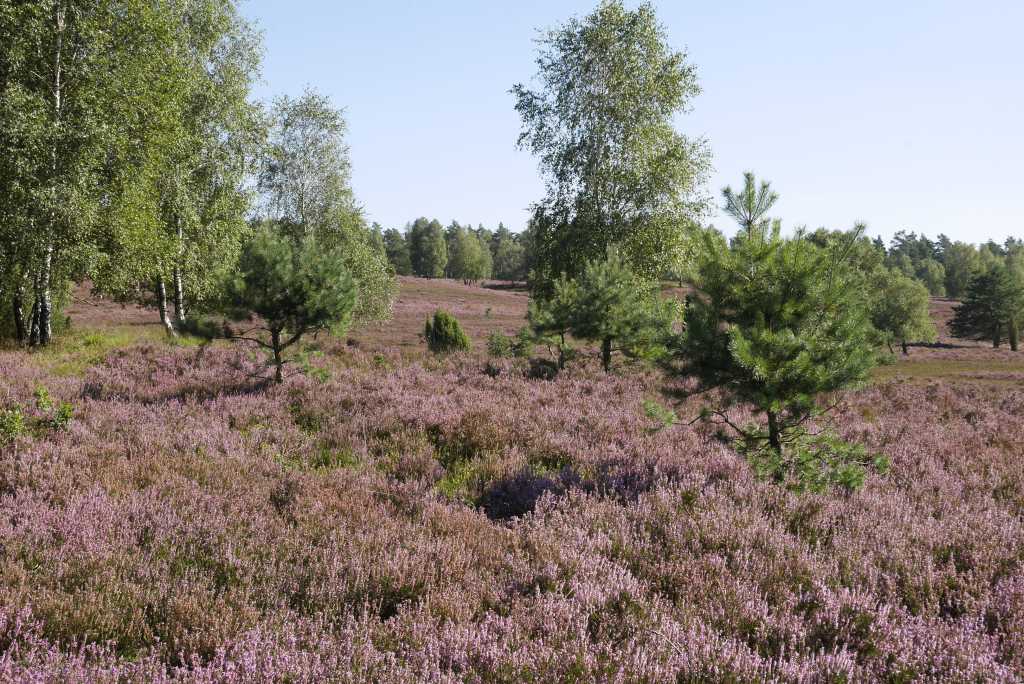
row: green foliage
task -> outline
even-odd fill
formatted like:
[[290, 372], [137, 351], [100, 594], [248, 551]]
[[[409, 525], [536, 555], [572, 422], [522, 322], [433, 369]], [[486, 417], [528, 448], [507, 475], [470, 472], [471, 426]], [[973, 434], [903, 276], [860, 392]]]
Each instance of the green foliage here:
[[258, 75], [260, 52], [258, 36], [239, 15], [233, 2], [198, 0], [194, 2], [145, 3], [146, 21], [135, 29], [147, 42], [148, 62], [140, 63], [134, 87], [125, 90], [136, 96], [117, 100], [140, 102], [146, 108], [143, 114], [122, 107], [121, 116], [130, 125], [110, 151], [117, 161], [114, 193], [103, 220], [110, 229], [91, 274], [95, 288], [120, 299], [157, 305], [164, 325], [173, 333], [168, 315], [168, 295], [174, 300], [174, 327], [183, 330], [192, 311], [209, 311], [222, 294], [222, 283], [235, 265], [248, 229], [247, 217], [252, 205], [248, 186], [265, 133], [260, 108], [248, 100]]
[[703, 212], [704, 202], [697, 192], [710, 167], [705, 141], [687, 139], [672, 128], [675, 115], [686, 110], [699, 89], [696, 74], [683, 53], [672, 49], [650, 3], [629, 11], [620, 0], [605, 0], [588, 16], [574, 19], [540, 37], [537, 61], [539, 89], [533, 90], [519, 83], [512, 88], [523, 127], [518, 143], [537, 155], [546, 181], [546, 195], [534, 208], [532, 240], [536, 255], [530, 286], [547, 297], [558, 275], [579, 276], [587, 262], [603, 258], [610, 247], [618, 247], [632, 270], [651, 280], [662, 275], [685, 239], [685, 228]]
[[413, 275], [413, 271], [409, 245], [405, 235], [400, 231], [393, 228], [389, 228], [383, 232], [383, 239], [388, 260], [394, 269], [396, 274], [406, 276]]
[[484, 243], [476, 233], [455, 223], [449, 229], [447, 240], [449, 259], [447, 265], [448, 277], [461, 280], [468, 285], [491, 277], [492, 269], [492, 256], [488, 245]]
[[891, 350], [893, 344], [900, 344], [906, 354], [909, 342], [934, 342], [937, 338], [937, 332], [929, 311], [929, 292], [921, 282], [908, 277], [896, 270], [881, 269], [874, 278], [871, 311], [872, 323], [882, 336], [882, 340]]
[[637, 276], [617, 253], [613, 251], [608, 258], [588, 263], [579, 277], [575, 280], [562, 276], [553, 283], [554, 293], [547, 302], [540, 302], [534, 307], [532, 320], [538, 334], [569, 334], [578, 339], [601, 343], [602, 364], [606, 372], [610, 370], [612, 352], [619, 351], [633, 358], [656, 359], [667, 353], [667, 342], [678, 314], [677, 302], [660, 297], [658, 285]]
[[20, 437], [34, 433], [38, 435], [51, 431], [67, 431], [74, 414], [73, 406], [68, 402], [55, 403], [46, 387], [40, 386], [34, 390], [34, 411], [29, 410], [28, 415], [21, 405], [0, 411], [0, 447], [10, 446]]
[[[856, 232], [846, 241], [830, 242], [829, 247], [820, 247], [800, 231], [790, 239], [781, 238], [778, 222], [770, 227], [764, 218], [771, 202], [753, 203], [759, 210], [745, 217], [742, 230], [727, 248], [719, 234], [708, 230], [701, 236], [701, 254], [685, 316], [685, 331], [678, 350], [684, 373], [696, 376], [705, 389], [724, 388], [724, 406], [708, 413], [730, 424], [745, 440], [747, 454], [763, 447], [775, 453], [783, 464], [793, 463], [789, 453], [810, 448], [802, 444], [807, 433], [801, 428], [821, 412], [816, 401], [820, 394], [838, 391], [865, 381], [874, 362], [873, 331], [862, 277], [852, 262]], [[767, 426], [755, 430], [730, 423], [724, 409], [735, 401], [748, 403], [767, 417]], [[745, 194], [755, 187], [750, 177]], [[738, 203], [750, 207], [749, 197]]]
[[513, 355], [518, 358], [528, 358], [532, 355], [535, 344], [535, 338], [532, 331], [529, 326], [524, 326], [518, 330], [513, 342]]
[[[157, 95], [164, 83], [151, 84], [150, 77], [162, 60], [162, 48], [153, 41], [154, 30], [167, 26], [167, 13], [161, 5], [110, 3], [73, 3], [46, 1], [0, 3], [0, 139], [0, 197], [0, 287], [12, 311], [12, 330], [22, 343], [49, 345], [59, 310], [53, 292], [66, 289], [68, 281], [80, 279], [112, 234], [110, 223], [102, 220], [107, 208], [118, 204], [123, 196], [117, 181], [127, 163], [117, 154], [126, 140], [139, 141], [133, 134], [134, 121], [147, 117], [163, 103]], [[21, 305], [31, 300], [31, 312]]]
[[916, 271], [916, 276], [926, 288], [931, 296], [940, 297], [944, 297], [946, 294], [945, 281], [946, 283], [946, 273], [943, 265], [935, 259], [930, 258], [922, 260], [917, 266]]
[[994, 347], [999, 347], [1006, 338], [1015, 352], [1018, 348], [1018, 330], [1024, 315], [1024, 281], [1010, 268], [1004, 264], [998, 264], [972, 278], [964, 302], [955, 308], [955, 313], [950, 325], [950, 330], [955, 337], [970, 339], [987, 339], [992, 341]]
[[295, 358], [295, 362], [299, 367], [303, 374], [314, 379], [321, 384], [327, 382], [331, 376], [330, 370], [314, 363], [315, 360], [323, 358], [324, 354], [319, 350], [314, 350], [304, 349], [296, 353]]
[[943, 258], [946, 277], [945, 283], [946, 295], [957, 300], [966, 294], [972, 277], [981, 268], [981, 259], [974, 246], [959, 242], [949, 244], [943, 254]]
[[527, 326], [518, 330], [515, 336], [509, 336], [500, 331], [494, 331], [488, 336], [487, 349], [489, 355], [496, 358], [529, 358], [532, 354], [535, 342], [535, 337], [531, 329]]
[[44, 416], [39, 422], [49, 428], [58, 431], [66, 430], [73, 416], [73, 406], [68, 402], [62, 402], [58, 405], [55, 405], [46, 387], [38, 386], [34, 392], [35, 407], [38, 413]]
[[385, 241], [367, 224], [351, 188], [351, 166], [345, 137], [347, 127], [342, 111], [332, 105], [328, 98], [311, 89], [298, 98], [283, 97], [276, 100], [273, 107], [268, 150], [259, 179], [264, 221], [299, 242], [312, 235], [321, 246], [334, 252], [356, 285], [356, 302], [351, 316], [358, 321], [389, 319], [397, 288], [393, 270], [388, 260]]
[[656, 422], [656, 426], [651, 429], [651, 432], [655, 432], [672, 427], [678, 423], [678, 417], [674, 410], [664, 407], [655, 401], [649, 400], [645, 400], [643, 404], [644, 413], [647, 417]]
[[555, 289], [551, 296], [542, 299], [532, 298], [529, 303], [527, 316], [533, 339], [538, 343], [557, 351], [558, 369], [562, 369], [573, 353], [573, 349], [568, 339], [571, 327], [572, 310], [576, 300], [575, 290], [570, 286], [571, 281], [562, 278], [563, 286]]
[[833, 487], [838, 487], [848, 492], [860, 489], [869, 470], [873, 470], [881, 474], [888, 472], [889, 462], [885, 455], [869, 453], [863, 446], [847, 442], [828, 432], [812, 435], [805, 432], [793, 441], [794, 448], [780, 452], [765, 446], [764, 440], [759, 438], [758, 426], [751, 426], [747, 434], [737, 442], [738, 449], [752, 465], [759, 476], [781, 484], [794, 491], [823, 493]]
[[487, 342], [487, 351], [490, 356], [497, 358], [507, 358], [513, 356], [514, 340], [500, 331], [492, 331], [489, 336]]
[[23, 413], [19, 407], [0, 411], [0, 446], [8, 446], [12, 444], [20, 437], [27, 433], [27, 427]]
[[456, 318], [446, 311], [438, 310], [426, 321], [424, 331], [424, 338], [430, 351], [436, 354], [444, 354], [463, 351], [469, 351], [471, 347], [470, 341]]
[[512, 281], [522, 281], [527, 279], [527, 261], [526, 246], [522, 237], [511, 233], [504, 225], [500, 224], [491, 242], [493, 269], [493, 274], [496, 279]]
[[448, 250], [443, 229], [438, 221], [419, 217], [409, 228], [407, 234], [412, 270], [413, 274], [419, 277], [432, 278], [441, 278], [445, 276], [448, 259]]
[[[311, 234], [298, 242], [278, 232], [264, 228], [258, 231], [246, 246], [240, 260], [238, 273], [229, 285], [229, 301], [235, 318], [259, 316], [252, 331], [231, 334], [232, 338], [253, 341], [272, 354], [276, 381], [283, 382], [283, 351], [300, 340], [303, 335], [325, 329], [340, 335], [348, 328], [353, 316], [357, 294], [356, 286], [338, 250], [326, 248]], [[257, 330], [266, 333], [263, 337], [251, 336]]]

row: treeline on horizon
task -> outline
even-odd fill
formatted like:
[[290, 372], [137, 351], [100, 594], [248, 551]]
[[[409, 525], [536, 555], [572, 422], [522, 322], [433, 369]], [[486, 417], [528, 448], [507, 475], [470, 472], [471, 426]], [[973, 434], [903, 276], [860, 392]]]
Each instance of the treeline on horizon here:
[[384, 229], [378, 224], [373, 224], [373, 230], [396, 275], [429, 278], [449, 278], [463, 281], [468, 284], [490, 279], [521, 282], [527, 281], [530, 268], [529, 230], [519, 233], [512, 232], [501, 222], [494, 232], [480, 224], [477, 228], [454, 221], [444, 228], [438, 220], [420, 217], [400, 230], [394, 228]]
[[[489, 279], [524, 282], [528, 281], [533, 258], [530, 225], [520, 232], [513, 232], [501, 222], [495, 232], [480, 224], [476, 227], [454, 221], [444, 227], [440, 221], [421, 217], [399, 229], [382, 227], [374, 222], [375, 240], [383, 246], [389, 262], [397, 275], [431, 278], [449, 278], [472, 283]], [[918, 281], [926, 287], [930, 296], [938, 298], [961, 299], [967, 294], [972, 277], [1008, 263], [1013, 270], [1021, 269], [1016, 263], [1024, 257], [1024, 240], [1011, 236], [1001, 244], [991, 240], [979, 244], [951, 240], [941, 233], [934, 241], [923, 233], [901, 230], [887, 244], [881, 235], [870, 241], [884, 265]], [[667, 281], [679, 280], [679, 274], [670, 269], [661, 276]], [[827, 235], [830, 231], [820, 227], [812, 235]], [[474, 238], [480, 245], [471, 244]]]

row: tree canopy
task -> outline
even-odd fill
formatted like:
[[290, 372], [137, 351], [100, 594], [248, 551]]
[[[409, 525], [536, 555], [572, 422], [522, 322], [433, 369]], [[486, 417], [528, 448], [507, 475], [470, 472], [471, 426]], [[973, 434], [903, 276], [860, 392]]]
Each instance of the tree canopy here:
[[259, 178], [262, 218], [299, 243], [308, 235], [340, 257], [359, 288], [354, 316], [362, 320], [381, 320], [389, 317], [397, 288], [383, 241], [379, 241], [366, 222], [361, 209], [356, 203], [350, 184], [350, 162], [344, 138], [346, 127], [342, 111], [335, 108], [327, 98], [308, 89], [300, 98], [281, 97], [274, 102], [269, 144]]
[[306, 235], [298, 241], [277, 230], [264, 228], [256, 232], [242, 253], [237, 272], [229, 282], [228, 295], [229, 311], [236, 320], [252, 320], [252, 327], [243, 331], [228, 330], [232, 339], [252, 341], [271, 352], [276, 382], [283, 382], [283, 368], [287, 362], [282, 353], [297, 342], [305, 335], [322, 330], [329, 330], [337, 334], [343, 333], [351, 323], [357, 302], [357, 286], [349, 272], [339, 248], [321, 244], [315, 234]]
[[[782, 238], [779, 222], [765, 222], [765, 214], [770, 203], [760, 203], [760, 210], [747, 214], [746, 226], [727, 246], [718, 232], [705, 230], [699, 240], [700, 254], [684, 319], [685, 329], [678, 350], [683, 372], [697, 377], [705, 389], [720, 389], [723, 403], [713, 414], [739, 432], [745, 451], [782, 481], [791, 476], [816, 482], [857, 479], [859, 464], [846, 462], [837, 454], [835, 442], [809, 442], [806, 426], [820, 411], [817, 397], [864, 382], [874, 362], [873, 331], [861, 275], [851, 262], [853, 239], [820, 247], [799, 230], [793, 238]], [[746, 403], [766, 417], [766, 424], [746, 426], [733, 423], [724, 409], [734, 402]]]
[[700, 92], [695, 71], [683, 52], [672, 49], [650, 3], [629, 11], [620, 0], [604, 0], [591, 15], [574, 19], [542, 35], [537, 60], [536, 90], [520, 83], [511, 88], [523, 126], [518, 145], [537, 155], [546, 185], [546, 196], [534, 205], [533, 228], [537, 255], [532, 286], [550, 291], [550, 285], [561, 273], [576, 277], [590, 260], [603, 258], [610, 247], [618, 247], [633, 271], [652, 279], [664, 271], [683, 242], [689, 224], [702, 214], [705, 204], [699, 190], [709, 168], [709, 157], [704, 140], [686, 138], [673, 128], [673, 116], [689, 109], [691, 100]]
[[1012, 350], [1017, 352], [1019, 340], [1019, 326], [1024, 314], [1024, 285], [1005, 264], [1000, 264], [974, 276], [970, 282], [965, 300], [957, 307], [950, 325], [951, 332], [955, 337], [991, 341], [994, 347], [1000, 347], [1004, 340], [1009, 340]]

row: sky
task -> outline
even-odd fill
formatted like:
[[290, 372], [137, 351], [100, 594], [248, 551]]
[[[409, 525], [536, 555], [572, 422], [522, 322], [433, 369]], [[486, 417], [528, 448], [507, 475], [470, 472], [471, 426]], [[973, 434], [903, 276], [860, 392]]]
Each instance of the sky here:
[[[672, 47], [685, 51], [698, 74], [703, 91], [675, 124], [684, 135], [708, 139], [715, 167], [706, 190], [717, 199], [724, 185], [740, 186], [744, 170], [771, 181], [781, 198], [772, 213], [789, 226], [848, 228], [859, 221], [887, 240], [900, 229], [975, 243], [1024, 235], [1024, 49], [1020, 34], [1024, 13], [1022, 0], [825, 0], [758, 2], [743, 0], [656, 0], [654, 4]], [[398, 229], [419, 216], [495, 227], [501, 221], [514, 230], [525, 228], [530, 204], [543, 196], [543, 184], [535, 158], [515, 145], [521, 127], [509, 90], [513, 84], [533, 82], [538, 32], [590, 12], [598, 0], [245, 0], [241, 9], [264, 32], [265, 60], [258, 98], [300, 94], [309, 85], [346, 110], [355, 192], [369, 219]], [[726, 217], [715, 216], [716, 227], [729, 228]]]

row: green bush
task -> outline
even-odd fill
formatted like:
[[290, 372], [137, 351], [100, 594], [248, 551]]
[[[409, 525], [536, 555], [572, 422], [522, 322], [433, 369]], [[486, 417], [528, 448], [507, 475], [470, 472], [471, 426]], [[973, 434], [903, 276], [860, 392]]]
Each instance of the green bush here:
[[507, 358], [513, 356], [514, 346], [514, 342], [512, 338], [499, 331], [494, 331], [488, 336], [487, 347], [488, 354], [493, 357], [500, 358]]
[[426, 321], [424, 332], [424, 336], [429, 350], [436, 354], [443, 354], [461, 351], [469, 351], [471, 346], [469, 339], [456, 318], [446, 311], [439, 310], [434, 313], [433, 318]]
[[518, 332], [513, 342], [512, 349], [514, 356], [518, 358], [528, 358], [532, 356], [535, 344], [535, 338], [529, 326], [524, 326]]
[[14, 443], [14, 441], [27, 432], [27, 428], [22, 411], [17, 407], [0, 411], [0, 446], [7, 446]]

